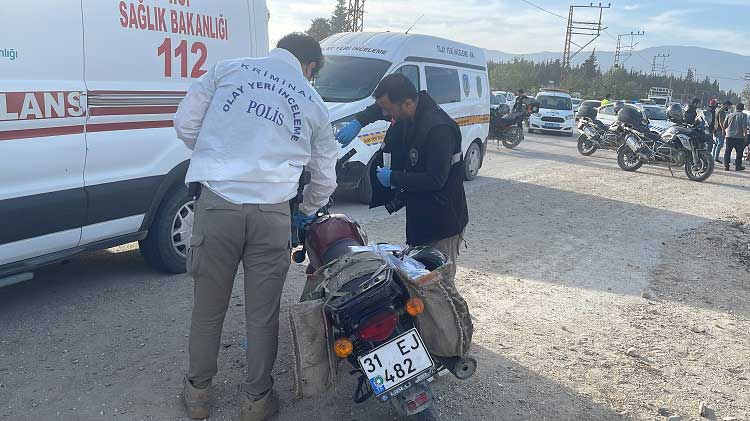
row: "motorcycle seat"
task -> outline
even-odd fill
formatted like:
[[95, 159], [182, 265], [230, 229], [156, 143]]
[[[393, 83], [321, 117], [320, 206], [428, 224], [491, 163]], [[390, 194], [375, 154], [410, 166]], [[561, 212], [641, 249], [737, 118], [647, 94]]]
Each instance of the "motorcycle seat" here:
[[593, 122], [596, 127], [601, 130], [606, 130], [610, 127], [598, 119], [594, 119]]
[[503, 125], [510, 126], [518, 123], [519, 120], [523, 118], [524, 114], [523, 112], [514, 112], [500, 117], [500, 121]]

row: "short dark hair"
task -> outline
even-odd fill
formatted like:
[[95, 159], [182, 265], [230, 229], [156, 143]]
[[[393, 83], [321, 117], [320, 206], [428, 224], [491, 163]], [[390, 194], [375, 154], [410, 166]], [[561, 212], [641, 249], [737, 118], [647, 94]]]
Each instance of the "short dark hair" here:
[[605, 95], [605, 98], [610, 98], [611, 97], [611, 93], [610, 95], [609, 93]]
[[390, 101], [396, 104], [401, 104], [408, 99], [415, 100], [418, 98], [418, 93], [412, 82], [404, 75], [396, 73], [387, 76], [380, 81], [373, 95], [376, 98], [380, 98], [387, 95]]
[[288, 51], [294, 55], [303, 65], [314, 63], [317, 64], [312, 73], [317, 74], [324, 65], [324, 59], [321, 47], [319, 42], [313, 38], [303, 33], [292, 33], [285, 36], [278, 42], [277, 47]]
[[692, 104], [698, 104], [702, 102], [700, 98], [695, 98], [692, 100]]
[[518, 88], [517, 93], [524, 94], [524, 90], [523, 89], [519, 89]]
[[736, 109], [739, 111], [745, 110], [744, 109], [744, 104], [742, 102], [738, 102], [736, 105]]

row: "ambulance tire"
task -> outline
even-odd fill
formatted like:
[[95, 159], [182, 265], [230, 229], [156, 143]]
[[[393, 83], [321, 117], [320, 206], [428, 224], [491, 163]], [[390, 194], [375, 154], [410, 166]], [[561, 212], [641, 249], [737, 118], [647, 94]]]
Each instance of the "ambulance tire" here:
[[361, 203], [369, 205], [371, 203], [372, 197], [373, 192], [370, 177], [370, 166], [368, 165], [363, 174], [360, 180], [359, 184], [357, 188], [357, 197], [360, 202]]
[[140, 251], [145, 260], [156, 269], [168, 273], [178, 274], [186, 272], [186, 255], [189, 244], [177, 245], [181, 243], [186, 243], [185, 239], [176, 239], [182, 223], [192, 234], [193, 210], [192, 200], [189, 196], [185, 185], [179, 184], [166, 194], [148, 231], [147, 237], [139, 242]]

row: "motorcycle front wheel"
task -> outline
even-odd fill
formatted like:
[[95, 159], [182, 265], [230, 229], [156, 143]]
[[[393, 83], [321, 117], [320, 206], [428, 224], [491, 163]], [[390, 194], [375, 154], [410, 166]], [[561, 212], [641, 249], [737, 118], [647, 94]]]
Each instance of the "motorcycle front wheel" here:
[[579, 153], [584, 156], [589, 156], [593, 154], [597, 151], [597, 147], [585, 134], [581, 134], [578, 139], [577, 146]]
[[519, 145], [523, 139], [523, 135], [522, 130], [517, 127], [512, 127], [514, 128], [509, 129], [507, 135], [502, 137], [502, 141], [503, 145], [507, 148], [512, 149]]
[[712, 155], [707, 151], [699, 151], [698, 153], [699, 163], [694, 163], [692, 159], [688, 159], [685, 165], [685, 170], [686, 174], [691, 181], [701, 182], [710, 177], [714, 170], [715, 164]]
[[637, 154], [630, 149], [627, 145], [622, 145], [618, 151], [617, 161], [619, 166], [622, 170], [632, 172], [638, 170], [643, 164], [643, 163]]

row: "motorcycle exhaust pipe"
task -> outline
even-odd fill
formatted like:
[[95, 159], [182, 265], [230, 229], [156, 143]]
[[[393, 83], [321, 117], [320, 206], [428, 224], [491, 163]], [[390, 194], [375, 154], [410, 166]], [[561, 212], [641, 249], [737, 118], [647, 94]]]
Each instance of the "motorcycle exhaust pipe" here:
[[463, 380], [470, 378], [476, 372], [477, 366], [477, 360], [470, 356], [460, 357], [445, 357], [433, 356], [436, 360], [457, 378]]

